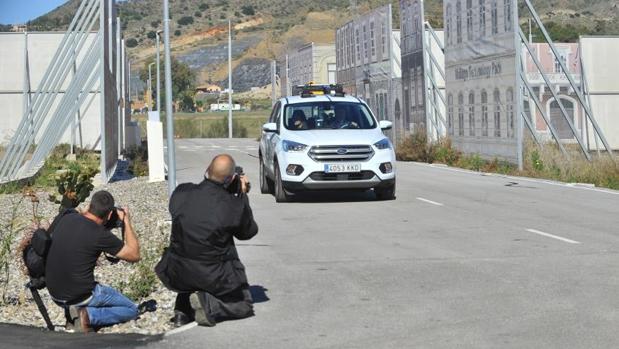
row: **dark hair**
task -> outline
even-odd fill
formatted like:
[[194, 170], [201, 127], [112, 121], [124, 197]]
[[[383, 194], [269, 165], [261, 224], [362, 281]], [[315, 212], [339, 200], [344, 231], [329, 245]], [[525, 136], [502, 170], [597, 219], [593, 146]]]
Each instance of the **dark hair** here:
[[105, 220], [114, 207], [114, 198], [108, 191], [102, 190], [95, 193], [92, 197], [89, 208], [89, 212], [97, 217]]

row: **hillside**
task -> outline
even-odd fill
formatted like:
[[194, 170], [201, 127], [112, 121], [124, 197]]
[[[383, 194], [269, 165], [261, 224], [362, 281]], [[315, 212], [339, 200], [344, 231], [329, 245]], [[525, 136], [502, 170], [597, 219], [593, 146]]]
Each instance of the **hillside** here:
[[[232, 18], [235, 36], [233, 45], [234, 67], [244, 71], [234, 72], [240, 77], [250, 78], [256, 74], [247, 74], [253, 70], [247, 67], [254, 61], [261, 70], [265, 61], [280, 56], [282, 52], [298, 47], [307, 42], [334, 42], [334, 29], [353, 18], [350, 4], [356, 2], [347, 0], [315, 0], [309, 1], [291, 0], [170, 0], [172, 47], [173, 54], [196, 70], [198, 83], [222, 81], [226, 76], [226, 54], [227, 18]], [[551, 32], [559, 40], [566, 41], [573, 40], [579, 34], [619, 34], [619, 10], [615, 0], [532, 0], [543, 19], [552, 28]], [[129, 0], [119, 3], [119, 11], [130, 54], [135, 63], [133, 67], [140, 67], [142, 62], [153, 55], [155, 31], [161, 27], [162, 0]], [[29, 25], [30, 30], [55, 30], [67, 27], [80, 0], [70, 0], [66, 4], [47, 14], [32, 21]], [[393, 4], [395, 26], [399, 25], [398, 0], [356, 0], [357, 11], [362, 13], [372, 8], [389, 3]], [[435, 27], [442, 27], [442, 0], [426, 0], [426, 15]], [[259, 78], [255, 81], [244, 81], [243, 86], [259, 85], [268, 81], [268, 74], [258, 74]]]

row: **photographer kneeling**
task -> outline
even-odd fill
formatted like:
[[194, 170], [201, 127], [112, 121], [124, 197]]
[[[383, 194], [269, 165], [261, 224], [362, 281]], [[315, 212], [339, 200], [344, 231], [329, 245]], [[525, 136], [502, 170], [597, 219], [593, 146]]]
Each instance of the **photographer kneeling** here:
[[165, 286], [178, 293], [175, 305], [174, 325], [178, 327], [194, 320], [200, 325], [214, 326], [218, 320], [249, 317], [253, 314], [252, 300], [244, 267], [240, 261], [233, 239], [248, 240], [255, 236], [258, 231], [248, 200], [249, 183], [236, 167], [233, 159], [229, 154], [215, 156], [207, 170], [207, 177], [200, 184], [186, 183], [177, 187], [170, 200], [169, 208], [172, 218], [172, 231], [170, 244], [156, 268], [156, 272]]
[[[71, 321], [80, 321], [74, 324], [77, 329], [87, 333], [93, 327], [108, 326], [138, 318], [138, 309], [134, 303], [115, 289], [96, 283], [94, 276], [94, 269], [101, 252], [129, 262], [136, 262], [140, 260], [139, 244], [132, 227], [127, 209], [115, 209], [113, 196], [108, 191], [99, 191], [93, 195], [87, 211], [81, 214], [76, 212], [62, 216], [53, 232], [53, 242], [48, 253], [46, 265], [46, 279], [48, 291], [55, 302], [69, 311]], [[124, 224], [124, 243], [107, 228], [108, 225]]]

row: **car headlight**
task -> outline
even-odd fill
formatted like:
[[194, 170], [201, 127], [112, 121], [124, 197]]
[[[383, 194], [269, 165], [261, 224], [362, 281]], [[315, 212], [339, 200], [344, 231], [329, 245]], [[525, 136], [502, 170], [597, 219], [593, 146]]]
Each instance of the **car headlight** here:
[[282, 147], [285, 152], [300, 152], [306, 149], [307, 145], [296, 142], [286, 140], [282, 140]]
[[387, 149], [391, 149], [391, 143], [388, 138], [385, 138], [374, 144], [374, 145], [377, 149], [382, 150]]

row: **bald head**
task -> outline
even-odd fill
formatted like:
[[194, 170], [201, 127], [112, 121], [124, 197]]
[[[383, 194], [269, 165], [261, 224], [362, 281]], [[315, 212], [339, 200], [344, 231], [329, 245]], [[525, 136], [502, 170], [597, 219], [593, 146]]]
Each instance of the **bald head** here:
[[221, 154], [214, 157], [211, 163], [207, 169], [207, 175], [209, 179], [218, 182], [223, 183], [226, 178], [234, 174], [235, 168], [236, 167], [234, 159], [228, 154]]

